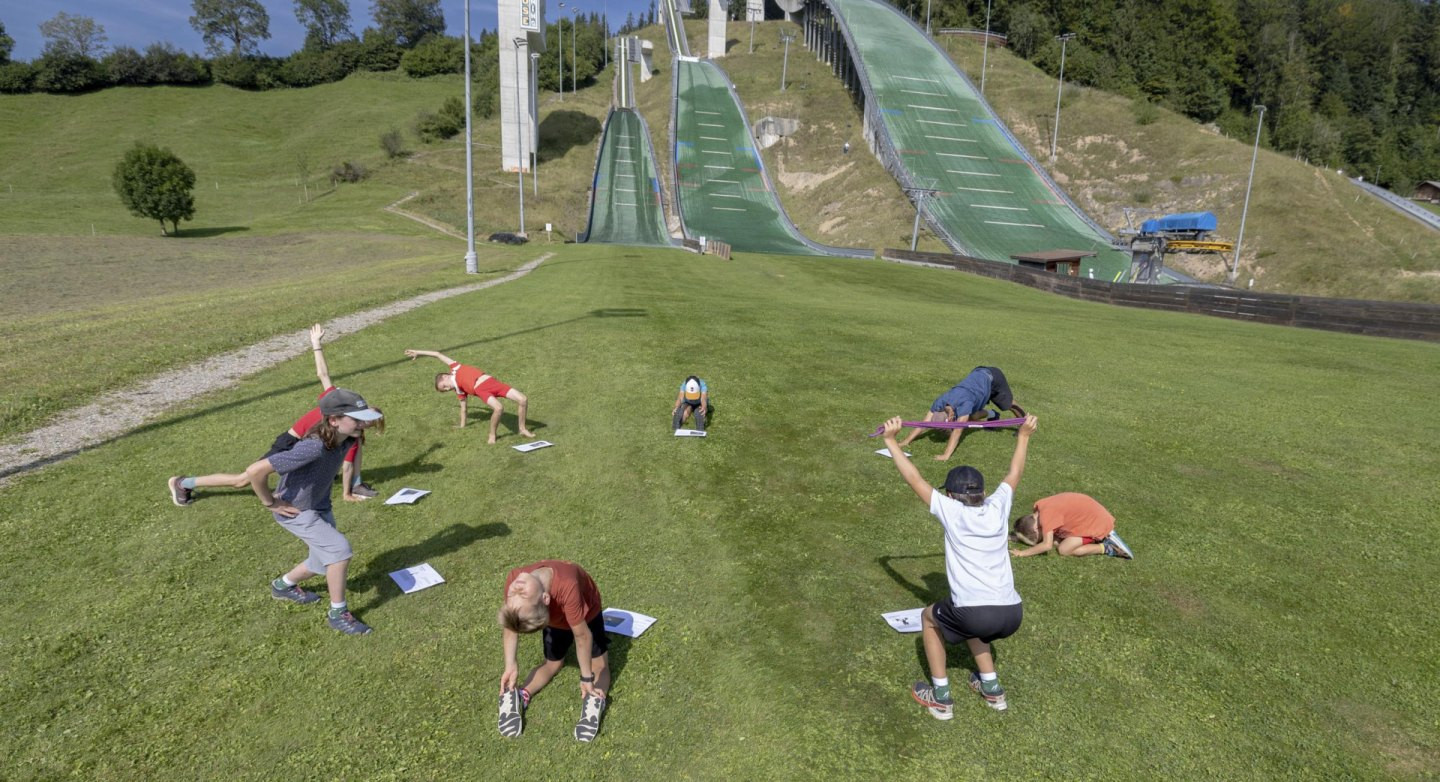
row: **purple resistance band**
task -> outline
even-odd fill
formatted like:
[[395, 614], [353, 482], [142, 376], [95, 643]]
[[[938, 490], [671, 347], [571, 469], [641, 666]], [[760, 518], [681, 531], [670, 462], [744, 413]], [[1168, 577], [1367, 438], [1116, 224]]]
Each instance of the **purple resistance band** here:
[[[902, 427], [908, 428], [939, 429], [947, 430], [973, 428], [997, 428], [1016, 427], [1024, 423], [1025, 418], [1012, 418], [978, 422], [944, 422], [902, 421]], [[883, 424], [867, 437], [873, 437], [881, 436], [884, 430]]]

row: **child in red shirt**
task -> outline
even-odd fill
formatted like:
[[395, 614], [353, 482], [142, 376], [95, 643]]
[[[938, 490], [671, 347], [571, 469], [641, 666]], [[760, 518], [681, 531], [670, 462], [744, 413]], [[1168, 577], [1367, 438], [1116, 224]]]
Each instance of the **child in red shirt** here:
[[1061, 556], [1078, 556], [1101, 555], [1133, 560], [1133, 553], [1114, 530], [1114, 517], [1099, 502], [1082, 493], [1067, 492], [1037, 500], [1032, 512], [1015, 521], [1013, 538], [1030, 547], [1013, 553], [1016, 558], [1043, 554], [1055, 548]]
[[452, 390], [456, 393], [460, 409], [459, 427], [463, 428], [467, 422], [467, 400], [470, 395], [476, 395], [492, 409], [487, 443], [496, 444], [498, 425], [503, 409], [502, 397], [517, 403], [517, 430], [520, 435], [534, 438], [534, 434], [526, 428], [528, 398], [525, 394], [472, 366], [462, 364], [438, 352], [425, 350], [405, 349], [404, 354], [412, 360], [420, 356], [428, 356], [438, 359], [447, 365], [451, 372], [437, 374], [435, 378], [435, 389], [440, 392]]

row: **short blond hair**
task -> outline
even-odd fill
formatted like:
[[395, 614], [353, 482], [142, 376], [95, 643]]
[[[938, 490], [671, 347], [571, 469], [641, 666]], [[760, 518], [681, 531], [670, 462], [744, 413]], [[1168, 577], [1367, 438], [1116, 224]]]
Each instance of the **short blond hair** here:
[[531, 606], [527, 607], [513, 607], [507, 604], [502, 606], [497, 615], [497, 620], [502, 628], [523, 634], [534, 633], [546, 625], [548, 618], [548, 609], [542, 601], [538, 601]]

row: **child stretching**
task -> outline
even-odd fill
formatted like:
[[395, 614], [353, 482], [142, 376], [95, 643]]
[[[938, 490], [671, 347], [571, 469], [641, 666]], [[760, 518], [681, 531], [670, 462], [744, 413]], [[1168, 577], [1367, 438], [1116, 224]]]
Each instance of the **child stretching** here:
[[1103, 555], [1133, 560], [1133, 553], [1115, 531], [1114, 518], [1099, 502], [1083, 493], [1067, 492], [1044, 498], [1034, 503], [1033, 512], [1015, 521], [1013, 538], [1029, 547], [1013, 553], [1016, 558], [1043, 554], [1055, 548], [1061, 556], [1076, 556]]
[[953, 718], [953, 705], [947, 673], [946, 643], [967, 643], [979, 672], [970, 674], [970, 687], [981, 695], [989, 706], [1000, 711], [1008, 707], [996, 673], [990, 643], [1016, 633], [1022, 622], [1021, 596], [1015, 591], [1007, 546], [1006, 526], [1014, 494], [1023, 473], [1029, 439], [1036, 428], [1037, 418], [1028, 415], [1020, 428], [1008, 473], [992, 495], [985, 497], [983, 475], [971, 466], [956, 467], [947, 474], [944, 494], [928, 485], [895, 439], [903, 424], [898, 416], [884, 423], [883, 436], [901, 476], [943, 526], [947, 575], [951, 596], [922, 610], [922, 631], [925, 654], [933, 684], [915, 683], [910, 694], [938, 720]]
[[459, 402], [460, 416], [459, 427], [463, 428], [467, 421], [467, 400], [470, 395], [476, 395], [492, 409], [487, 443], [496, 444], [499, 420], [504, 407], [501, 398], [509, 399], [517, 403], [517, 431], [524, 437], [536, 436], [526, 428], [527, 407], [528, 399], [526, 395], [475, 367], [459, 363], [439, 352], [425, 350], [405, 349], [404, 354], [413, 360], [419, 356], [430, 356], [447, 364], [450, 372], [436, 374], [434, 383], [436, 392], [455, 391]]

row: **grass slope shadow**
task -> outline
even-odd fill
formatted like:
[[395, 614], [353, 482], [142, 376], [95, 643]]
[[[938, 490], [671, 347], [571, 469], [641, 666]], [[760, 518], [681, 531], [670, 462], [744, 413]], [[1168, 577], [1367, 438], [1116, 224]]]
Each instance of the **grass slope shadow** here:
[[393, 548], [369, 558], [364, 573], [350, 581], [349, 588], [354, 593], [375, 593], [369, 602], [357, 611], [362, 612], [373, 610], [404, 593], [390, 577], [389, 573], [457, 551], [481, 540], [508, 535], [511, 531], [507, 524], [498, 522], [478, 526], [460, 523], [452, 524], [420, 543]]

